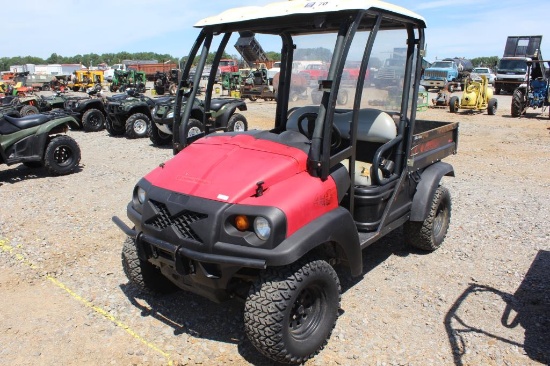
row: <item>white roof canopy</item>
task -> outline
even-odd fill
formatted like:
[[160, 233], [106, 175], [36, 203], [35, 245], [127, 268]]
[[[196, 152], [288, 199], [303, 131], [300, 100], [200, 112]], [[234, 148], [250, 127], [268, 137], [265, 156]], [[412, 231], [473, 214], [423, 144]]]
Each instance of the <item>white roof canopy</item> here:
[[380, 9], [409, 18], [415, 19], [425, 24], [424, 18], [417, 14], [402, 7], [381, 1], [375, 0], [334, 0], [316, 1], [290, 0], [286, 1], [273, 3], [262, 6], [253, 6], [234, 8], [223, 12], [217, 15], [205, 18], [196, 23], [194, 27], [201, 27], [234, 23], [257, 20], [267, 20], [291, 15], [306, 14], [315, 14], [331, 12], [338, 12], [354, 10]]

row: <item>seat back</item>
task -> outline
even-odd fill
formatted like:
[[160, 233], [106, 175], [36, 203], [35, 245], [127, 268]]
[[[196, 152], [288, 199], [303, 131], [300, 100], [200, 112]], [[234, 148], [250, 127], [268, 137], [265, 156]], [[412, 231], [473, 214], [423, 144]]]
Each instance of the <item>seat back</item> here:
[[[357, 135], [357, 140], [360, 141], [382, 143], [388, 142], [397, 136], [397, 130], [396, 125], [392, 117], [387, 113], [376, 109], [366, 108], [359, 111], [359, 119]], [[342, 137], [348, 139], [350, 138], [350, 129], [353, 111], [337, 112], [334, 115], [334, 125], [339, 131]], [[315, 105], [301, 107], [291, 113], [287, 121], [286, 128], [288, 130], [299, 131], [297, 123], [300, 117], [306, 113], [317, 113], [319, 107]]]

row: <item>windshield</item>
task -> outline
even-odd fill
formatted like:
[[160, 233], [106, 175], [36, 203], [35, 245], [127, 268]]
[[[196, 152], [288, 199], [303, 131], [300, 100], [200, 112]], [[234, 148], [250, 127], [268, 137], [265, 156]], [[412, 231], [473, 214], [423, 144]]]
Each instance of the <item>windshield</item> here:
[[490, 73], [489, 69], [485, 68], [476, 68], [471, 71], [474, 73], [483, 73], [481, 74], [486, 73], [484, 74], [489, 73]]
[[524, 60], [514, 60], [506, 59], [508, 60], [501, 59], [499, 62], [498, 69], [501, 70], [525, 71], [526, 71], [527, 67], [526, 61]]
[[452, 62], [448, 61], [449, 62], [438, 61], [436, 62], [435, 62], [430, 66], [433, 68], [451, 68], [452, 66]]

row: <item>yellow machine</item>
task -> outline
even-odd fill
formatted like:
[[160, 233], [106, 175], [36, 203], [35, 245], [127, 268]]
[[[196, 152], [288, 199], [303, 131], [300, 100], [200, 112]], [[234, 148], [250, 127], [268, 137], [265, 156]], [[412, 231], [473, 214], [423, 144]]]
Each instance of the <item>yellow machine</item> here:
[[472, 74], [466, 81], [461, 101], [457, 96], [450, 97], [449, 108], [451, 113], [456, 113], [460, 109], [466, 109], [478, 112], [479, 111], [487, 110], [489, 115], [495, 115], [497, 108], [497, 99], [493, 97], [493, 89], [488, 87], [488, 81], [486, 75], [480, 75]]
[[101, 70], [76, 70], [75, 73], [75, 80], [71, 87], [72, 87], [73, 91], [86, 91], [86, 89], [99, 85], [100, 89], [104, 79], [104, 72]]

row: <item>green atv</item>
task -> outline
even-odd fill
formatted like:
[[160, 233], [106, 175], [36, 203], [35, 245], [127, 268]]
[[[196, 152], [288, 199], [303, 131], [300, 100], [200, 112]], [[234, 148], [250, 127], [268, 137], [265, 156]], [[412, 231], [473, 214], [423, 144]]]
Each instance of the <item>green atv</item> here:
[[148, 131], [151, 124], [151, 109], [155, 106], [155, 101], [151, 98], [139, 93], [134, 89], [129, 89], [123, 94], [119, 94], [106, 98], [105, 109], [107, 113], [107, 119], [105, 122], [105, 127], [109, 134], [113, 136], [119, 136], [126, 135], [127, 138], [140, 138], [148, 136]]
[[10, 165], [20, 163], [32, 168], [45, 167], [51, 175], [65, 175], [73, 172], [77, 167], [81, 158], [81, 149], [75, 140], [69, 136], [65, 135], [70, 125], [77, 125], [76, 119], [62, 111], [54, 111], [42, 114], [35, 114], [22, 117], [14, 110], [7, 110], [3, 108], [0, 112], [0, 163]]

